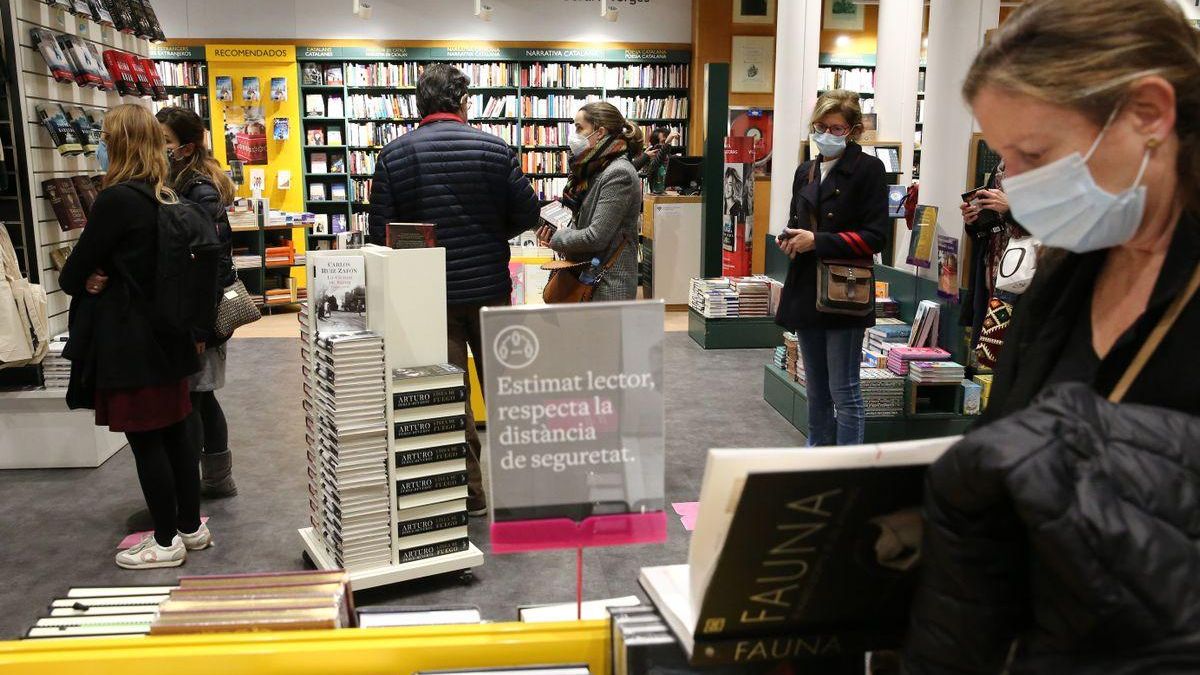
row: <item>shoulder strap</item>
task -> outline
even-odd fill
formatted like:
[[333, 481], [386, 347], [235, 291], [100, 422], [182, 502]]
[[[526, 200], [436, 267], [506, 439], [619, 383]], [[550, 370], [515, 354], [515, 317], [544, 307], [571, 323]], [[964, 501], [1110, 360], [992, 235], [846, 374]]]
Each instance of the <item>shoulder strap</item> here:
[[[816, 178], [819, 163], [817, 158], [810, 160], [810, 165], [807, 177], [806, 186], [812, 184]], [[818, 228], [818, 219], [813, 209], [809, 209], [809, 223], [814, 233], [816, 233]], [[818, 194], [820, 189], [818, 185]], [[820, 210], [818, 205], [817, 211]]]
[[605, 263], [602, 268], [603, 271], [607, 272], [615, 263], [629, 241], [628, 234], [622, 233], [621, 238], [621, 242], [615, 251]]
[[810, 160], [810, 166], [807, 175], [806, 185], [812, 183], [815, 179], [818, 162], [816, 158]]
[[1187, 305], [1200, 287], [1200, 264], [1194, 271], [1189, 283], [1181, 295], [1177, 296], [1145, 342], [1108, 398], [1112, 403], [1120, 403], [1132, 385]]

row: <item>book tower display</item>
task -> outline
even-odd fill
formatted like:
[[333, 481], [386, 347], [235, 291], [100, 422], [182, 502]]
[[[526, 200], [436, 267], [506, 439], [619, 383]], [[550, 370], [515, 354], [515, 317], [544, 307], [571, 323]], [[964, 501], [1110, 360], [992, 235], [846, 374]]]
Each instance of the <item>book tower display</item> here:
[[466, 572], [483, 562], [482, 553], [469, 540], [467, 531], [466, 412], [465, 373], [446, 362], [444, 249], [395, 250], [370, 246], [362, 249], [311, 252], [307, 265], [312, 290], [300, 316], [308, 454], [310, 526], [299, 531], [308, 557], [320, 569], [348, 569], [355, 591], [448, 572]]

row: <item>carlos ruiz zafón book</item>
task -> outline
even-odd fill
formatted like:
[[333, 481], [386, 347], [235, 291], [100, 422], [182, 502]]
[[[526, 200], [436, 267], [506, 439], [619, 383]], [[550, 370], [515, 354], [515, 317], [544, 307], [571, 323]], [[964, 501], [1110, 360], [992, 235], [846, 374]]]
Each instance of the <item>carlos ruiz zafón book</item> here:
[[803, 453], [795, 450], [710, 450], [701, 492], [700, 511], [690, 547], [688, 565], [643, 568], [639, 580], [686, 651], [692, 664], [747, 664], [796, 659], [820, 661], [849, 658], [869, 651], [897, 646], [906, 628], [922, 538], [920, 510], [925, 471], [957, 438], [819, 449]]

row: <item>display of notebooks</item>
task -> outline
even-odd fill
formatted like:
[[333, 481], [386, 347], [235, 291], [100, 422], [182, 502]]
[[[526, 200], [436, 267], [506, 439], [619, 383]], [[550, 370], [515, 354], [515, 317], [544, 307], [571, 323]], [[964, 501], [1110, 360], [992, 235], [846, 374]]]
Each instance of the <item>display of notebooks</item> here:
[[84, 227], [87, 222], [87, 217], [75, 188], [72, 180], [68, 178], [55, 178], [42, 181], [42, 189], [45, 197], [49, 200], [56, 218], [63, 232]]
[[98, 196], [98, 190], [94, 184], [88, 176], [77, 176], [70, 177], [82, 208], [85, 214], [89, 214]]
[[386, 246], [395, 249], [432, 248], [437, 247], [436, 225], [431, 224], [409, 223], [388, 223], [386, 231]]
[[93, 53], [87, 46], [87, 42], [76, 36], [63, 34], [56, 37], [62, 52], [68, 59], [74, 74], [75, 83], [82, 87], [90, 87], [99, 88], [103, 85], [102, 65], [94, 59]]
[[141, 92], [137, 79], [129, 63], [124, 57], [124, 53], [119, 50], [109, 49], [102, 53], [104, 63], [114, 83], [117, 93], [122, 96], [138, 96]]
[[811, 662], [817, 673], [823, 656], [840, 656], [898, 647], [908, 626], [909, 606], [919, 575], [920, 548], [899, 543], [920, 538], [922, 497], [926, 470], [957, 438], [827, 448], [819, 453], [798, 453], [793, 450], [710, 450], [701, 489], [699, 513], [686, 565], [642, 568], [639, 580], [694, 665], [752, 663], [774, 653]]
[[343, 73], [342, 66], [338, 65], [330, 65], [325, 67], [324, 74], [325, 84], [331, 86], [341, 86], [343, 83]]
[[309, 94], [305, 96], [305, 114], [307, 117], [322, 118], [326, 116], [326, 111], [325, 98], [320, 94]]
[[35, 28], [30, 30], [31, 41], [42, 56], [54, 79], [59, 82], [66, 83], [76, 83], [75, 73], [69, 58], [64, 52], [59, 42], [51, 31], [40, 28]]
[[260, 78], [251, 76], [242, 78], [242, 97], [243, 101], [252, 102], [257, 102], [261, 100], [261, 89]]
[[35, 105], [35, 111], [39, 120], [50, 136], [53, 144], [62, 156], [71, 156], [81, 154], [83, 150], [81, 139], [68, 120], [65, 113], [59, 105], [54, 112], [47, 111], [43, 105]]
[[326, 144], [325, 139], [325, 127], [310, 127], [306, 133], [306, 141], [309, 146], [322, 146]]
[[288, 95], [287, 82], [286, 78], [280, 77], [273, 77], [270, 83], [270, 97], [273, 102], [283, 102], [288, 100]]
[[221, 101], [233, 101], [233, 81], [231, 76], [216, 76], [216, 100]]

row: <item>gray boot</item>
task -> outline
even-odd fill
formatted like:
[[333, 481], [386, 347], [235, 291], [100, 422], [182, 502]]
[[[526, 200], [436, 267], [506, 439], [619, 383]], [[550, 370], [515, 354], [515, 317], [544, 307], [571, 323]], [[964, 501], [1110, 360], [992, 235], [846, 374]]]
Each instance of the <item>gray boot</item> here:
[[208, 498], [215, 498], [235, 496], [237, 492], [237, 488], [231, 473], [231, 451], [226, 451], [221, 453], [206, 453], [201, 455], [201, 468], [202, 472], [201, 495]]

